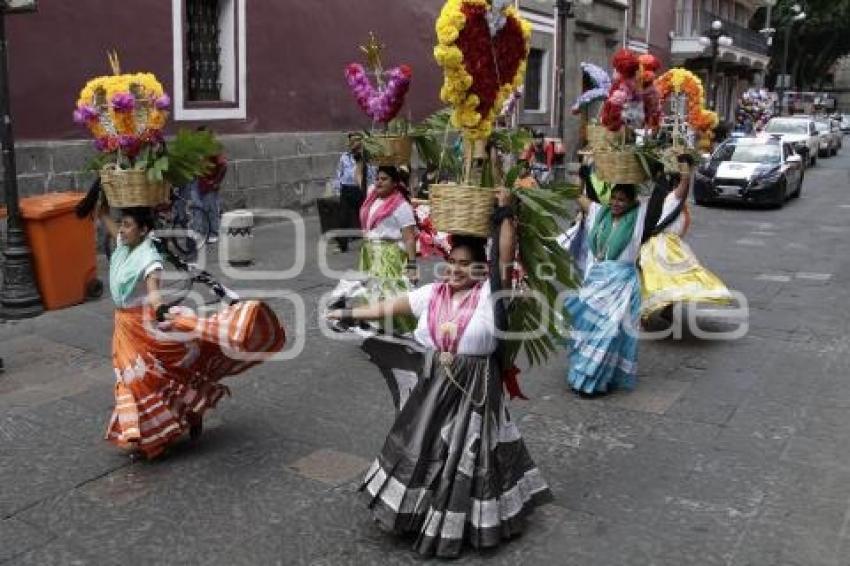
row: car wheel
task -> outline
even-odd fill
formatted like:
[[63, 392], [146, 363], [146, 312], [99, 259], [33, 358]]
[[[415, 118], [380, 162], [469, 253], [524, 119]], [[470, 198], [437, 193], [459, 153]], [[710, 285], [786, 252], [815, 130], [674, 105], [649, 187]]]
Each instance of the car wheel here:
[[772, 207], [779, 209], [783, 207], [787, 199], [787, 183], [783, 178], [778, 194], [777, 199], [772, 203]]
[[791, 196], [793, 198], [800, 198], [804, 181], [804, 176], [805, 175], [801, 174], [797, 189], [796, 190]]

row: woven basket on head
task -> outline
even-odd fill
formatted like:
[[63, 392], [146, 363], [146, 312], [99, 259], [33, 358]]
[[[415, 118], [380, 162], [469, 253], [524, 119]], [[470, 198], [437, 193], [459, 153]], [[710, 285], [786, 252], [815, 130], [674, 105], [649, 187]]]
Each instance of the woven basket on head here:
[[133, 169], [129, 170], [118, 169], [115, 165], [107, 165], [101, 169], [100, 173], [103, 190], [110, 206], [116, 208], [139, 207], [139, 206], [152, 207], [168, 202], [170, 198], [170, 190], [167, 184], [163, 182], [152, 182], [147, 177], [146, 171]]
[[608, 129], [603, 126], [595, 125], [587, 125], [587, 147], [594, 149], [600, 149], [610, 146], [611, 138], [611, 134]]
[[597, 176], [602, 180], [611, 184], [640, 184], [647, 180], [647, 175], [634, 151], [626, 149], [618, 151], [594, 151], [593, 155]]
[[374, 161], [379, 165], [404, 165], [410, 163], [412, 151], [412, 138], [407, 136], [379, 135], [374, 138], [382, 148], [379, 154], [374, 156]]
[[430, 187], [429, 196], [431, 218], [436, 230], [454, 234], [486, 237], [490, 236], [491, 221], [495, 202], [493, 190], [474, 186], [451, 184], [435, 184]]

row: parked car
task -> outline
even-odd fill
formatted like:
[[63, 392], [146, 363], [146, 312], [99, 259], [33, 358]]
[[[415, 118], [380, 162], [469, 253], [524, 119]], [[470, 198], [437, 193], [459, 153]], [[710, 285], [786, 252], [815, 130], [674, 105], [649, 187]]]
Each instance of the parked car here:
[[841, 128], [841, 124], [840, 120], [832, 119], [831, 122], [831, 126], [834, 136], [837, 141], [838, 150], [841, 150], [843, 147], [843, 142], [844, 134]]
[[770, 205], [781, 207], [788, 198], [800, 197], [804, 177], [803, 157], [796, 153], [793, 142], [777, 135], [731, 139], [721, 144], [704, 162], [697, 170], [694, 183], [694, 196], [697, 204], [728, 201]]
[[850, 133], [850, 114], [844, 114], [840, 116], [840, 128], [843, 133]]
[[826, 158], [836, 155], [840, 148], [841, 136], [840, 132], [834, 124], [834, 120], [827, 118], [818, 118], [814, 119], [819, 138], [819, 147], [818, 156]]
[[764, 133], [774, 135], [781, 135], [784, 140], [793, 144], [795, 152], [803, 158], [804, 165], [812, 166], [816, 165], [820, 145], [819, 136], [814, 122], [811, 118], [791, 117], [775, 117], [770, 119], [764, 129]]

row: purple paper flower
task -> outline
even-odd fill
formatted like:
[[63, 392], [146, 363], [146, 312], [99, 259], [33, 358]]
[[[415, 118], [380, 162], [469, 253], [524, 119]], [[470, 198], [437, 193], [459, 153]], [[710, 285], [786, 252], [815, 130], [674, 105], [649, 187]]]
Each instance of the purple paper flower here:
[[155, 105], [156, 109], [161, 110], [165, 110], [169, 108], [171, 104], [171, 100], [168, 94], [164, 94], [155, 99]]
[[113, 96], [111, 101], [113, 110], [117, 112], [129, 112], [133, 110], [135, 106], [135, 99], [131, 94], [122, 92], [123, 93], [117, 93]]
[[109, 141], [107, 137], [100, 137], [95, 140], [94, 145], [95, 149], [100, 152], [104, 152], [108, 151], [109, 147]]
[[584, 74], [588, 76], [593, 87], [580, 95], [572, 107], [572, 112], [576, 113], [589, 104], [597, 100], [606, 98], [611, 87], [611, 79], [607, 72], [602, 68], [596, 65], [590, 63], [582, 62], [581, 67]]
[[412, 72], [409, 66], [404, 65], [391, 69], [386, 73], [387, 81], [382, 89], [375, 89], [370, 82], [364, 68], [357, 63], [346, 66], [345, 76], [358, 104], [365, 113], [373, 120], [384, 123], [389, 122], [397, 115], [403, 104], [405, 96], [409, 88]]
[[99, 115], [96, 109], [89, 105], [83, 104], [76, 108], [73, 114], [74, 122], [83, 125], [98, 119]]

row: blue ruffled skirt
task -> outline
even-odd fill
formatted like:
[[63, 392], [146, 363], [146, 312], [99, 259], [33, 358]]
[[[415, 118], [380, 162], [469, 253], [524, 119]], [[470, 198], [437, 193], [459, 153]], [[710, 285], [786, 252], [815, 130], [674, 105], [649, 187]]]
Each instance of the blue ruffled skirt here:
[[604, 261], [592, 265], [579, 292], [565, 301], [565, 309], [571, 323], [568, 381], [571, 387], [578, 391], [589, 394], [609, 392], [613, 388], [633, 389], [637, 380], [638, 326], [641, 298], [637, 269], [632, 262]]

